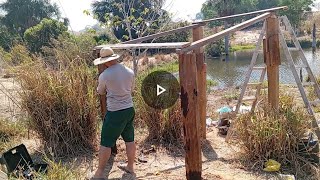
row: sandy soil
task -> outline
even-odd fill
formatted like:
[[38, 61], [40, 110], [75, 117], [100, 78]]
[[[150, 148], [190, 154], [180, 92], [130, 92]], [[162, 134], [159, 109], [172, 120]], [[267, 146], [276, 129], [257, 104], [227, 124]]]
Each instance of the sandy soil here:
[[244, 45], [251, 44], [256, 44], [257, 41], [261, 32], [261, 30], [258, 30], [255, 29], [251, 30], [237, 31], [237, 32], [233, 34], [233, 36], [231, 40], [232, 44]]
[[19, 99], [17, 95], [18, 92], [19, 94], [19, 87], [17, 82], [12, 78], [0, 78], [0, 117], [3, 118], [9, 118], [14, 120], [20, 117], [21, 117], [22, 113], [20, 112], [19, 103]]

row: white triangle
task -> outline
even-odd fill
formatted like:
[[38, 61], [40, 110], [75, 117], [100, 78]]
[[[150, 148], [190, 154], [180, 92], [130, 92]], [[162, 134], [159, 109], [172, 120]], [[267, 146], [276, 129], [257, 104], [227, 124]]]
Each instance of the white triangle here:
[[157, 96], [161, 95], [162, 93], [166, 92], [166, 89], [157, 84]]

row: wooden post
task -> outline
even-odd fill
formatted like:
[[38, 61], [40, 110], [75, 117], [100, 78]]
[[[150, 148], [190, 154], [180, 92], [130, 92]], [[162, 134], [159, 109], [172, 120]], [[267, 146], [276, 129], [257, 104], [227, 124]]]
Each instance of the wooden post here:
[[[206, 138], [206, 108], [207, 104], [206, 89], [206, 68], [204, 51], [204, 47], [202, 47], [198, 49], [193, 52], [196, 53], [197, 76], [198, 92], [198, 103], [199, 107], [200, 121], [199, 120], [200, 126], [199, 125], [201, 136], [205, 140]], [[194, 42], [204, 38], [204, 27], [202, 26], [193, 29], [193, 40]]]
[[[229, 35], [228, 33], [225, 37], [225, 53], [227, 57], [229, 54]], [[228, 29], [228, 22], [226, 19], [224, 22], [224, 29]]]
[[[100, 102], [101, 114], [101, 116], [100, 114], [102, 121], [103, 121], [106, 114], [107, 113], [106, 94], [104, 95], [99, 95], [100, 99], [99, 97]], [[99, 75], [106, 69], [104, 65], [98, 65], [98, 69]], [[100, 57], [100, 50], [94, 50], [94, 53], [97, 59], [98, 58]], [[117, 154], [117, 147], [116, 145], [112, 148], [112, 152], [113, 154]]]
[[313, 40], [312, 44], [313, 52], [316, 48], [316, 43], [317, 45], [316, 38], [316, 24], [314, 23], [313, 27], [312, 36]]
[[179, 54], [179, 72], [181, 91], [181, 102], [182, 114], [183, 126], [185, 149], [186, 153], [185, 157], [186, 169], [186, 174], [187, 180], [201, 180], [202, 163], [201, 148], [200, 136], [199, 127], [199, 112], [197, 102], [198, 99], [197, 82], [196, 54]]
[[273, 14], [273, 15], [266, 19], [266, 43], [264, 48], [266, 52], [265, 59], [267, 67], [268, 85], [268, 99], [269, 103], [273, 108], [278, 109], [279, 107], [279, 66], [281, 63], [280, 54], [279, 33], [279, 21], [276, 15]]

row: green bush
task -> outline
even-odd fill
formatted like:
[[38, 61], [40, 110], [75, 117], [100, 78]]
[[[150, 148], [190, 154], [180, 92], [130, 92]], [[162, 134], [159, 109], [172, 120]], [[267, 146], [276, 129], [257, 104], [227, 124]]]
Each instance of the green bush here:
[[206, 46], [205, 50], [206, 54], [212, 57], [217, 57], [221, 56], [224, 51], [224, 44], [223, 40], [219, 40], [219, 41], [212, 43]]
[[30, 51], [35, 52], [41, 52], [41, 48], [45, 46], [51, 46], [51, 39], [57, 39], [59, 35], [64, 34], [62, 33], [67, 33], [68, 28], [65, 26], [63, 22], [60, 22], [56, 20], [51, 19], [47, 19], [45, 18], [37, 25], [26, 30], [24, 34], [24, 39]]

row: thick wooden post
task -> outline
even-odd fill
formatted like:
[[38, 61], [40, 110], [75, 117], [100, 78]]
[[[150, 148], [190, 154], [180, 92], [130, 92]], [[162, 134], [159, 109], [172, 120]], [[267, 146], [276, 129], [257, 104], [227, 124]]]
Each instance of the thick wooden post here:
[[201, 180], [202, 163], [201, 148], [200, 136], [199, 127], [199, 109], [197, 104], [198, 98], [197, 81], [196, 54], [179, 54], [179, 72], [181, 91], [181, 103], [182, 113], [183, 127], [185, 148], [186, 154], [185, 158], [186, 168], [186, 174], [187, 180]]
[[[198, 103], [199, 107], [200, 121], [199, 120], [200, 126], [199, 125], [200, 130], [200, 134], [203, 139], [206, 139], [206, 108], [207, 104], [206, 89], [206, 68], [204, 51], [204, 47], [202, 47], [198, 49], [193, 52], [196, 53], [197, 76], [198, 94]], [[193, 29], [193, 41], [197, 41], [203, 39], [204, 37], [204, 27], [202, 26]]]
[[269, 103], [273, 108], [278, 109], [279, 107], [279, 66], [281, 63], [280, 54], [279, 33], [279, 21], [276, 15], [272, 15], [271, 17], [267, 18], [266, 23], [266, 44], [265, 42], [266, 47], [264, 48], [266, 52], [265, 59], [267, 67], [268, 85], [268, 99]]

